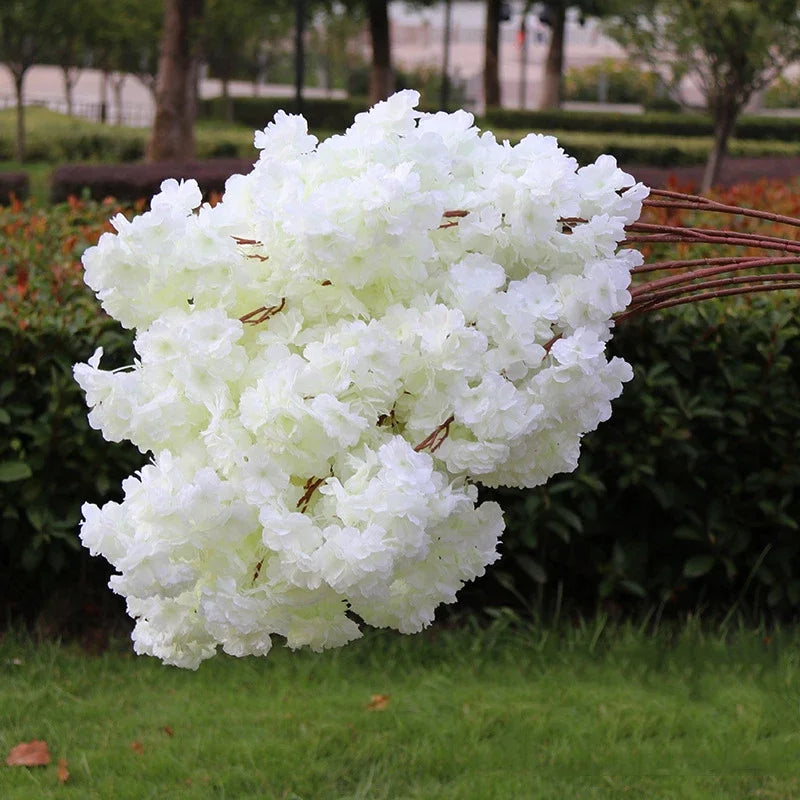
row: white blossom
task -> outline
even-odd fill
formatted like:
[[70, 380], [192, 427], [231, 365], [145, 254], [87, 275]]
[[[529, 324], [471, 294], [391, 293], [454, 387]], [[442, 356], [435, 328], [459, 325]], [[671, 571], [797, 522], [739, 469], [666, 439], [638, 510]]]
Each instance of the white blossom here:
[[136, 359], [127, 369], [103, 371], [101, 349], [74, 370], [90, 409], [89, 420], [110, 441], [130, 440], [153, 460], [123, 484], [124, 501], [83, 508], [82, 542], [116, 567], [110, 586], [127, 598], [136, 650], [191, 669], [221, 648], [234, 655], [266, 654], [276, 634], [290, 647], [333, 648], [360, 636], [359, 621], [411, 633], [431, 624], [438, 604], [454, 602], [458, 590], [496, 560], [504, 520], [495, 502], [478, 503], [476, 484], [533, 486], [577, 464], [581, 437], [607, 418], [631, 368], [604, 355], [614, 316], [630, 302], [628, 283], [639, 254], [617, 248], [647, 193], [607, 155], [580, 169], [551, 136], [530, 135], [514, 147], [474, 128], [471, 114], [419, 113], [417, 93], [405, 90], [358, 117], [346, 133], [318, 143], [302, 118], [281, 112], [254, 140], [261, 153], [251, 174], [229, 178], [222, 203], [203, 206], [196, 182], [165, 181], [147, 212], [130, 221], [115, 217], [116, 234], [106, 234], [84, 256], [85, 275], [106, 311], [135, 332]]

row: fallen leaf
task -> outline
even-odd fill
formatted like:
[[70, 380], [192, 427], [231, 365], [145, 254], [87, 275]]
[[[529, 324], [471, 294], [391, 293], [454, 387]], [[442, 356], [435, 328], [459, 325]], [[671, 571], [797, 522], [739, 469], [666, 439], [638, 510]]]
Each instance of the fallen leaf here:
[[171, 738], [174, 736], [174, 731], [172, 727], [168, 725], [163, 728], [164, 733]]
[[19, 744], [11, 750], [6, 759], [6, 764], [10, 766], [43, 766], [51, 763], [51, 758], [47, 743], [42, 740], [35, 740], [33, 741]]
[[64, 758], [60, 758], [58, 762], [57, 775], [58, 783], [62, 785], [66, 783], [69, 779], [70, 775], [67, 765], [67, 760]]
[[136, 740], [136, 741], [132, 742], [130, 746], [133, 751], [139, 755], [142, 755], [144, 752], [144, 747], [140, 741]]
[[386, 694], [375, 694], [371, 696], [370, 702], [366, 706], [367, 710], [376, 711], [382, 711], [386, 709], [389, 703], [390, 695]]

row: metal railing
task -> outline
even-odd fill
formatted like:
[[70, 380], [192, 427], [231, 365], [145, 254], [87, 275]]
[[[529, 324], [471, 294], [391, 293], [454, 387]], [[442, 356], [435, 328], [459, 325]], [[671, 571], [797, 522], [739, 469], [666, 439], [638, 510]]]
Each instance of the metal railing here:
[[[147, 127], [151, 125], [153, 120], [153, 108], [145, 104], [124, 104], [120, 110], [112, 101], [105, 105], [106, 121], [110, 124], [119, 124], [135, 127]], [[97, 122], [101, 121], [103, 117], [103, 104], [97, 101], [76, 100], [73, 104], [72, 115]], [[27, 107], [42, 107], [61, 113], [67, 113], [67, 103], [63, 96], [44, 96], [26, 96], [23, 104]], [[0, 109], [16, 107], [17, 101], [15, 95], [0, 95]]]

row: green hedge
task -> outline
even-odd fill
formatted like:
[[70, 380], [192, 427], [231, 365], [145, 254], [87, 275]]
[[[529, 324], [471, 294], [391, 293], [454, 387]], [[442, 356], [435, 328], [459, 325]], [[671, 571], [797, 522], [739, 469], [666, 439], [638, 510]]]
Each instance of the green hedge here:
[[[711, 150], [711, 135], [690, 135], [685, 131], [700, 131], [702, 127], [674, 123], [684, 117], [695, 120], [703, 118], [670, 114], [615, 115], [569, 112], [534, 112], [494, 111], [478, 123], [484, 128], [494, 130], [498, 137], [516, 141], [531, 130], [556, 135], [565, 149], [582, 163], [592, 161], [602, 153], [612, 153], [621, 163], [671, 167], [703, 163]], [[50, 163], [99, 162], [127, 162], [139, 160], [143, 156], [148, 134], [144, 129], [118, 128], [70, 118], [45, 109], [31, 108], [28, 112], [28, 160]], [[197, 159], [240, 158], [255, 160], [257, 154], [253, 146], [253, 128], [263, 128], [280, 108], [291, 108], [291, 99], [259, 98], [235, 98], [238, 127], [213, 120], [200, 121], [196, 129]], [[800, 156], [800, 136], [783, 137], [788, 130], [800, 132], [800, 120], [769, 120], [776, 138], [743, 138], [749, 129], [740, 127], [737, 138], [731, 141], [729, 150], [732, 156]], [[322, 134], [345, 129], [366, 105], [366, 100], [307, 100], [305, 110], [312, 129]], [[13, 114], [3, 110], [0, 114], [0, 160], [13, 160], [14, 146]], [[673, 134], [660, 130], [658, 120], [663, 120]], [[206, 112], [214, 108], [216, 101], [206, 101]], [[654, 126], [635, 127], [650, 119]]]
[[800, 606], [800, 317], [797, 294], [713, 303], [673, 310], [619, 327], [610, 349], [633, 364], [635, 377], [614, 405], [613, 418], [585, 438], [579, 467], [574, 473], [553, 478], [547, 486], [533, 490], [492, 492], [505, 506], [508, 527], [503, 546], [504, 557], [466, 597], [475, 605], [518, 605], [551, 614], [560, 604], [582, 612], [597, 608], [675, 613], [701, 609], [714, 616], [737, 610], [796, 619]]
[[[622, 326], [612, 341], [612, 350], [632, 362], [636, 376], [615, 404], [613, 418], [585, 439], [579, 469], [536, 490], [484, 492], [504, 502], [508, 526], [500, 560], [482, 580], [462, 591], [463, 608], [514, 604], [547, 612], [556, 608], [678, 612], [696, 608], [720, 615], [735, 607], [792, 618], [800, 608], [800, 316], [796, 295], [690, 306]], [[108, 568], [78, 547], [77, 530], [81, 504], [118, 498], [120, 480], [140, 466], [143, 458], [133, 447], [108, 444], [88, 426], [83, 398], [71, 375], [71, 364], [89, 357], [98, 343], [105, 347], [104, 367], [131, 361], [131, 336], [102, 314], [81, 281], [78, 255], [116, 209], [106, 206], [74, 204], [46, 210], [0, 208], [0, 291], [0, 509], [0, 619], [37, 613], [55, 598], [70, 598], [79, 615], [87, 596], [111, 598], [104, 588]]]
[[[82, 162], [130, 162], [143, 159], [150, 129], [113, 126], [70, 117], [43, 108], [31, 107], [26, 110], [26, 159], [30, 162], [45, 162], [55, 164]], [[196, 127], [196, 159], [237, 157], [255, 160], [257, 154], [254, 148], [252, 128], [201, 122]], [[15, 111], [2, 110], [0, 114], [0, 161], [15, 159]]]
[[[629, 114], [583, 111], [526, 111], [510, 109], [494, 109], [487, 111], [482, 121], [484, 127], [521, 130], [553, 130], [637, 134], [657, 134], [680, 137], [712, 136], [713, 126], [710, 116], [699, 114], [654, 111], [641, 114]], [[738, 139], [796, 142], [800, 137], [800, 118], [792, 118], [757, 116], [742, 116], [736, 126], [735, 135]]]
[[[619, 163], [667, 167], [673, 167], [705, 163], [711, 150], [713, 140], [709, 137], [687, 137], [575, 131], [571, 130], [545, 130], [537, 132], [555, 136], [562, 147], [582, 164], [593, 161], [603, 153], [614, 155]], [[727, 152], [734, 157], [787, 157], [800, 155], [800, 142], [731, 139]], [[495, 129], [495, 135], [500, 139], [507, 138], [514, 143], [523, 135], [522, 131]]]
[[111, 447], [87, 424], [84, 398], [72, 376], [72, 363], [86, 360], [99, 344], [104, 347], [110, 367], [130, 363], [132, 337], [101, 311], [82, 281], [79, 254], [98, 235], [100, 223], [116, 209], [75, 204], [44, 210], [0, 208], [0, 250], [5, 255], [0, 269], [0, 590], [0, 620], [35, 616], [49, 607], [57, 607], [57, 618], [75, 621], [96, 597], [107, 603], [109, 594], [102, 589], [108, 576], [107, 567], [80, 548], [77, 535], [81, 503], [120, 499], [120, 480], [143, 464], [143, 456], [131, 446]]
[[[364, 98], [335, 99], [331, 98], [309, 98], [305, 97], [303, 101], [303, 114], [308, 121], [310, 130], [345, 131], [352, 123], [355, 115], [367, 109], [368, 101]], [[290, 113], [296, 113], [294, 97], [231, 97], [234, 122], [255, 129], [263, 129], [274, 117], [280, 109]], [[224, 120], [225, 107], [223, 98], [218, 97], [201, 101], [199, 113], [202, 119]]]

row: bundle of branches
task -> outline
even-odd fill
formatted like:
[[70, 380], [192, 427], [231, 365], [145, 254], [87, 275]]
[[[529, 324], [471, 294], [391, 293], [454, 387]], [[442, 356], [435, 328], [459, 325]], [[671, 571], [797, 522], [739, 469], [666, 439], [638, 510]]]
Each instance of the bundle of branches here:
[[[800, 241], [758, 232], [745, 232], [731, 228], [696, 227], [691, 224], [662, 224], [640, 220], [626, 227], [628, 236], [624, 243], [638, 246], [665, 243], [683, 243], [687, 245], [710, 244], [718, 251], [729, 248], [746, 248], [746, 254], [723, 255], [675, 260], [652, 261], [634, 269], [634, 283], [631, 289], [632, 300], [626, 311], [615, 318], [618, 323], [635, 316], [665, 308], [727, 296], [779, 290], [800, 290], [800, 272], [790, 269], [800, 264]], [[800, 229], [800, 218], [730, 205], [708, 198], [675, 191], [652, 189], [650, 196], [644, 203], [646, 208], [679, 211], [710, 212], [765, 221]], [[636, 278], [647, 273], [658, 273], [657, 277], [641, 280]]]

